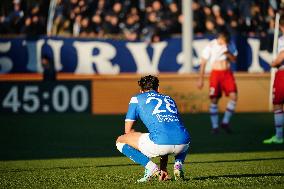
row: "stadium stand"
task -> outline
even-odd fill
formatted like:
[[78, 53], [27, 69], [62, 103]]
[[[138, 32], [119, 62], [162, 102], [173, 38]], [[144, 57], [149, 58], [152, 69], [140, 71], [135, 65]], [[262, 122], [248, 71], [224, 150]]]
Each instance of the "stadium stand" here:
[[[106, 38], [120, 38], [132, 41], [139, 40], [146, 40], [158, 41], [165, 37], [172, 35], [181, 33], [181, 24], [183, 21], [183, 16], [181, 12], [181, 0], [139, 0], [135, 1], [127, 0], [57, 0], [56, 5], [52, 29], [49, 35], [72, 36]], [[260, 37], [264, 39], [273, 32], [275, 12], [284, 10], [284, 2], [280, 0], [253, 0], [249, 1], [243, 0], [193, 0], [192, 6], [194, 18], [193, 23], [193, 29], [196, 36], [200, 36], [208, 34], [216, 34], [220, 28], [227, 28], [232, 34], [239, 35], [237, 34]], [[46, 34], [46, 26], [50, 1], [38, 0], [15, 0], [11, 1], [3, 0], [0, 6], [0, 34], [17, 35], [21, 34], [26, 35], [37, 35]]]

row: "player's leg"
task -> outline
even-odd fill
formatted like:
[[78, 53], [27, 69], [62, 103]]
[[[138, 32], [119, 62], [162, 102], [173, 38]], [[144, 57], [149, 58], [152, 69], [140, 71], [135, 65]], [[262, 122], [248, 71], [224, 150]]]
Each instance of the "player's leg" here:
[[153, 162], [145, 155], [140, 151], [138, 150], [139, 148], [139, 140], [142, 135], [142, 133], [137, 132], [133, 132], [131, 133], [125, 134], [117, 138], [116, 145], [118, 150], [129, 158], [136, 163], [140, 164], [141, 165], [150, 171], [147, 174], [148, 176], [145, 181], [147, 181], [147, 179], [150, 179], [152, 175], [154, 175], [159, 174], [159, 170], [157, 165]]
[[139, 149], [138, 146], [139, 139], [143, 133], [139, 132], [130, 132], [130, 133], [122, 135], [118, 137], [116, 143], [124, 143], [129, 145], [134, 148], [138, 150]]
[[222, 84], [222, 89], [223, 89], [225, 93], [229, 98], [230, 99], [227, 105], [226, 110], [223, 117], [221, 124], [221, 128], [223, 128], [227, 133], [231, 133], [231, 130], [229, 126], [230, 120], [235, 110], [237, 102], [238, 95], [237, 94], [237, 88], [236, 84], [235, 79], [232, 72], [230, 71], [226, 71], [225, 76], [225, 78]]
[[283, 104], [279, 105], [274, 105], [274, 119], [276, 135], [275, 135], [278, 141], [282, 141], [281, 143], [283, 143], [283, 130], [284, 119]]
[[174, 170], [174, 174], [175, 180], [184, 180], [184, 176], [183, 165], [189, 149], [189, 145], [177, 145], [176, 148], [175, 154], [178, 154], [175, 157]]
[[168, 155], [162, 155], [164, 156], [160, 156], [160, 170], [167, 171], [168, 157]]
[[218, 104], [218, 100], [220, 100], [216, 97], [211, 97], [210, 100], [211, 104], [210, 105], [209, 111], [210, 113], [210, 117], [212, 129], [212, 134], [217, 134], [219, 131], [218, 127], [219, 125], [219, 117]]
[[168, 159], [168, 155], [162, 155], [164, 156], [160, 156], [160, 167], [161, 173], [159, 179], [160, 181], [164, 181], [172, 179], [171, 178], [168, 173], [167, 169]]
[[274, 104], [274, 119], [275, 131], [275, 135], [270, 138], [263, 141], [264, 144], [274, 144], [272, 143], [278, 144], [282, 144], [283, 142], [283, 129], [284, 119], [283, 104]]
[[231, 133], [231, 130], [229, 126], [230, 120], [235, 111], [237, 100], [237, 94], [236, 92], [232, 92], [228, 94], [230, 99], [228, 103], [227, 104], [226, 110], [223, 117], [221, 125], [221, 129], [222, 127], [227, 133]]
[[274, 144], [272, 143], [278, 144], [282, 144], [283, 142], [283, 129], [284, 115], [283, 111], [284, 93], [284, 84], [283, 86], [284, 80], [284, 71], [277, 71], [274, 82], [273, 87], [273, 98], [274, 118], [274, 122], [276, 134], [272, 137], [263, 141], [264, 144]]
[[209, 85], [210, 85], [209, 91], [210, 103], [209, 111], [210, 115], [212, 129], [212, 133], [215, 134], [217, 134], [219, 130], [218, 128], [219, 126], [219, 120], [218, 101], [220, 98], [222, 94], [220, 83], [222, 78], [221, 77], [220, 72], [214, 71], [212, 71], [210, 77], [210, 81]]

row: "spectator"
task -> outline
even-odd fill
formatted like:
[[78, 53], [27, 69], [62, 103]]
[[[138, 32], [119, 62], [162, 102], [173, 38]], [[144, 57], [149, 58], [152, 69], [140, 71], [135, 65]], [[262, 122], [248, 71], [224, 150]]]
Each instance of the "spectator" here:
[[133, 14], [129, 14], [127, 17], [125, 22], [121, 23], [120, 22], [120, 27], [122, 32], [124, 36], [127, 40], [134, 41], [138, 39], [138, 36], [140, 28], [139, 20], [136, 16], [138, 15]]
[[181, 33], [181, 25], [178, 20], [178, 19], [181, 14], [179, 10], [178, 6], [176, 2], [170, 2], [172, 3], [168, 4], [168, 10], [165, 19], [164, 18], [165, 22], [166, 28], [167, 26], [166, 32], [174, 34]]
[[204, 34], [205, 30], [205, 24], [204, 26], [205, 21], [205, 17], [203, 13], [202, 7], [201, 6], [197, 0], [194, 0], [192, 4], [193, 16], [193, 30], [196, 35], [200, 35]]
[[56, 81], [56, 72], [54, 64], [51, 58], [47, 55], [42, 55], [41, 59], [41, 63], [43, 70], [43, 81]]
[[15, 34], [19, 34], [24, 21], [24, 13], [21, 7], [21, 1], [19, 0], [12, 0], [13, 8], [10, 13], [6, 14], [8, 15], [6, 17], [3, 13], [0, 19], [1, 27], [1, 32], [4, 33]]
[[97, 37], [102, 37], [103, 35], [102, 22], [102, 18], [99, 14], [95, 14], [92, 18], [91, 23], [91, 27], [92, 27], [94, 32], [96, 33]]
[[77, 37], [78, 36], [79, 36], [81, 28], [81, 24], [82, 16], [81, 15], [77, 15], [75, 18], [75, 20], [73, 24], [72, 33], [73, 31], [73, 36]]
[[215, 23], [213, 18], [207, 18], [205, 21], [206, 34], [217, 34], [217, 31]]
[[60, 27], [59, 27], [58, 31], [58, 35], [67, 36], [71, 36], [71, 25], [69, 20], [64, 20], [64, 21]]
[[106, 14], [104, 18], [105, 21], [104, 22], [102, 26], [104, 34], [118, 34], [119, 32], [119, 20], [117, 16], [111, 12], [107, 14]]
[[81, 25], [80, 32], [79, 36], [82, 37], [94, 37], [95, 34], [91, 27], [90, 23], [89, 18], [85, 17], [81, 20]]
[[224, 16], [221, 14], [221, 10], [219, 6], [217, 5], [213, 5], [212, 10], [212, 14], [213, 14], [217, 29], [224, 28], [225, 24]]
[[25, 20], [25, 24], [23, 28], [22, 26], [21, 32], [22, 31], [28, 36], [35, 37], [33, 36], [38, 36], [44, 34], [45, 34], [45, 26], [44, 22], [45, 22], [43, 17], [40, 13], [39, 5], [38, 4], [34, 4], [31, 8], [30, 13], [31, 14], [27, 16]]

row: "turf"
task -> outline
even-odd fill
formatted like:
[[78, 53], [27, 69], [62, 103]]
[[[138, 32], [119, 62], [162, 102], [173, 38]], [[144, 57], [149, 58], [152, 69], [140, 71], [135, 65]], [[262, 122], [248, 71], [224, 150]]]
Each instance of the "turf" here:
[[[115, 116], [70, 115], [14, 115], [0, 116], [0, 188], [230, 188], [284, 188], [284, 145], [264, 145], [260, 142], [273, 133], [273, 118], [271, 114], [265, 113], [257, 113], [253, 114], [237, 114], [233, 117], [232, 124], [234, 132], [231, 136], [222, 132], [217, 136], [211, 136], [208, 114], [191, 114], [183, 115], [183, 119], [191, 134], [192, 138], [191, 150], [185, 164], [186, 180], [182, 182], [171, 181], [165, 182], [152, 181], [151, 183], [134, 183], [137, 179], [143, 175], [143, 168], [135, 164], [128, 159], [121, 156], [115, 148], [115, 139], [123, 130], [123, 116], [119, 115]], [[170, 174], [172, 172], [173, 160], [171, 157], [169, 167]], [[137, 130], [144, 130], [140, 122]]]

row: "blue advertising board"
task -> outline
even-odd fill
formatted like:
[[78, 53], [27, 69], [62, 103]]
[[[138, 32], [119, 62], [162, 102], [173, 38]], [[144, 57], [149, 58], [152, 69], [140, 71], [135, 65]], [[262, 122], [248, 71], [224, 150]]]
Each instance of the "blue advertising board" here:
[[[122, 40], [115, 40], [107, 39], [103, 40], [87, 38], [42, 37], [35, 39], [29, 39], [22, 37], [16, 38], [0, 38], [0, 73], [25, 73], [42, 72], [40, 61], [42, 54], [49, 55], [52, 59], [58, 72], [65, 72], [81, 74], [108, 74], [131, 73], [151, 73], [155, 74], [163, 72], [186, 73], [189, 71], [188, 66], [184, 64], [180, 38], [171, 38], [161, 42], [150, 44], [143, 42], [133, 42]], [[232, 70], [237, 71], [262, 72], [270, 70], [269, 63], [272, 59], [271, 53], [260, 50], [260, 40], [256, 38], [234, 37], [233, 39], [237, 46], [239, 52], [236, 64], [232, 64]], [[192, 61], [193, 70], [198, 72], [199, 64], [199, 56], [202, 50], [213, 37], [201, 37], [194, 39], [193, 43], [194, 57]], [[210, 66], [205, 70], [210, 71]]]

